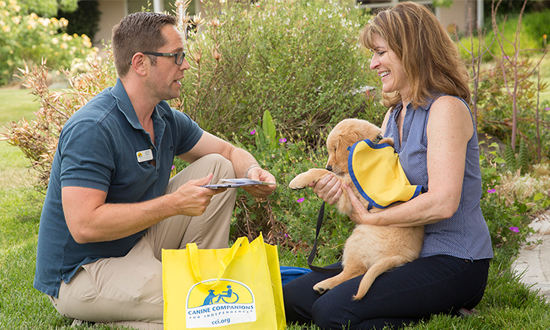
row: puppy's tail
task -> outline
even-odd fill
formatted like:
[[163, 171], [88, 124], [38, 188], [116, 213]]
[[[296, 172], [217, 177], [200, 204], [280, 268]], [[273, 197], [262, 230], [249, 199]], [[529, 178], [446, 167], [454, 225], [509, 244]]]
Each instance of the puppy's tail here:
[[410, 260], [404, 256], [399, 255], [397, 256], [393, 256], [382, 259], [377, 262], [369, 268], [363, 277], [360, 283], [357, 293], [353, 296], [353, 300], [361, 300], [365, 295], [370, 288], [375, 279], [380, 275], [385, 272], [393, 268], [404, 264]]

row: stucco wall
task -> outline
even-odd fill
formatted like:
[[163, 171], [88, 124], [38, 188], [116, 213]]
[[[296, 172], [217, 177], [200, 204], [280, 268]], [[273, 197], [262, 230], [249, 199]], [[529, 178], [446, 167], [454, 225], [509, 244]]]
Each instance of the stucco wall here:
[[438, 17], [440, 21], [443, 25], [449, 32], [453, 32], [453, 27], [455, 24], [459, 34], [462, 35], [466, 34], [469, 28], [469, 22], [472, 21], [473, 23], [473, 28], [475, 31], [476, 25], [476, 1], [468, 0], [453, 0], [453, 5], [449, 8], [438, 8]]
[[99, 30], [95, 37], [94, 44], [95, 47], [103, 48], [103, 42], [104, 40], [106, 45], [111, 38], [112, 27], [119, 23], [122, 18], [127, 15], [127, 7], [126, 0], [99, 0], [99, 9], [101, 12], [101, 17], [99, 26]]

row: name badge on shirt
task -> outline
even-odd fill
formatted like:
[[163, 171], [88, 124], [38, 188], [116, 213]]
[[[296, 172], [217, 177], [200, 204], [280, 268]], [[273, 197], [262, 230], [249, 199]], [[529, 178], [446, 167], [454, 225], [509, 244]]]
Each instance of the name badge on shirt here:
[[139, 163], [147, 161], [153, 160], [153, 155], [152, 150], [148, 149], [145, 150], [136, 152], [137, 159]]

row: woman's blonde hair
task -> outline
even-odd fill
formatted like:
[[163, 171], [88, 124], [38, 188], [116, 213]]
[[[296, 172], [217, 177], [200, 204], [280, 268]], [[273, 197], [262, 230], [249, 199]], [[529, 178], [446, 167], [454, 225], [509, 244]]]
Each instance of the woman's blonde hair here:
[[[424, 6], [411, 2], [403, 2], [392, 8], [378, 13], [367, 25], [363, 30], [360, 37], [361, 44], [370, 50], [375, 48], [373, 39], [376, 34], [386, 41], [389, 47], [399, 57], [411, 87], [412, 104], [414, 108], [426, 104], [428, 98], [433, 98], [436, 94], [441, 93], [458, 96], [470, 103], [469, 79], [467, 71], [459, 56], [458, 49], [433, 13]], [[401, 102], [401, 96], [397, 93], [383, 94], [384, 106], [393, 107]]]

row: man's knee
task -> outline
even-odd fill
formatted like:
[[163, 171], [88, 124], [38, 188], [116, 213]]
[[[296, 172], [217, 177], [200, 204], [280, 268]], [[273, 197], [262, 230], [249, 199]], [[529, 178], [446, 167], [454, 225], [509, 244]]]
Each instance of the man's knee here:
[[218, 172], [219, 178], [235, 178], [235, 174], [232, 162], [226, 158], [219, 154], [209, 154], [205, 156], [196, 161], [205, 164], [206, 164], [213, 169], [214, 172]]
[[192, 163], [174, 177], [170, 179], [165, 193], [167, 194], [173, 192], [190, 180], [200, 179], [211, 173], [214, 175], [212, 181], [213, 183], [217, 183], [220, 179], [224, 178], [228, 179], [235, 178], [235, 174], [232, 162], [219, 154], [209, 154], [200, 158]]

